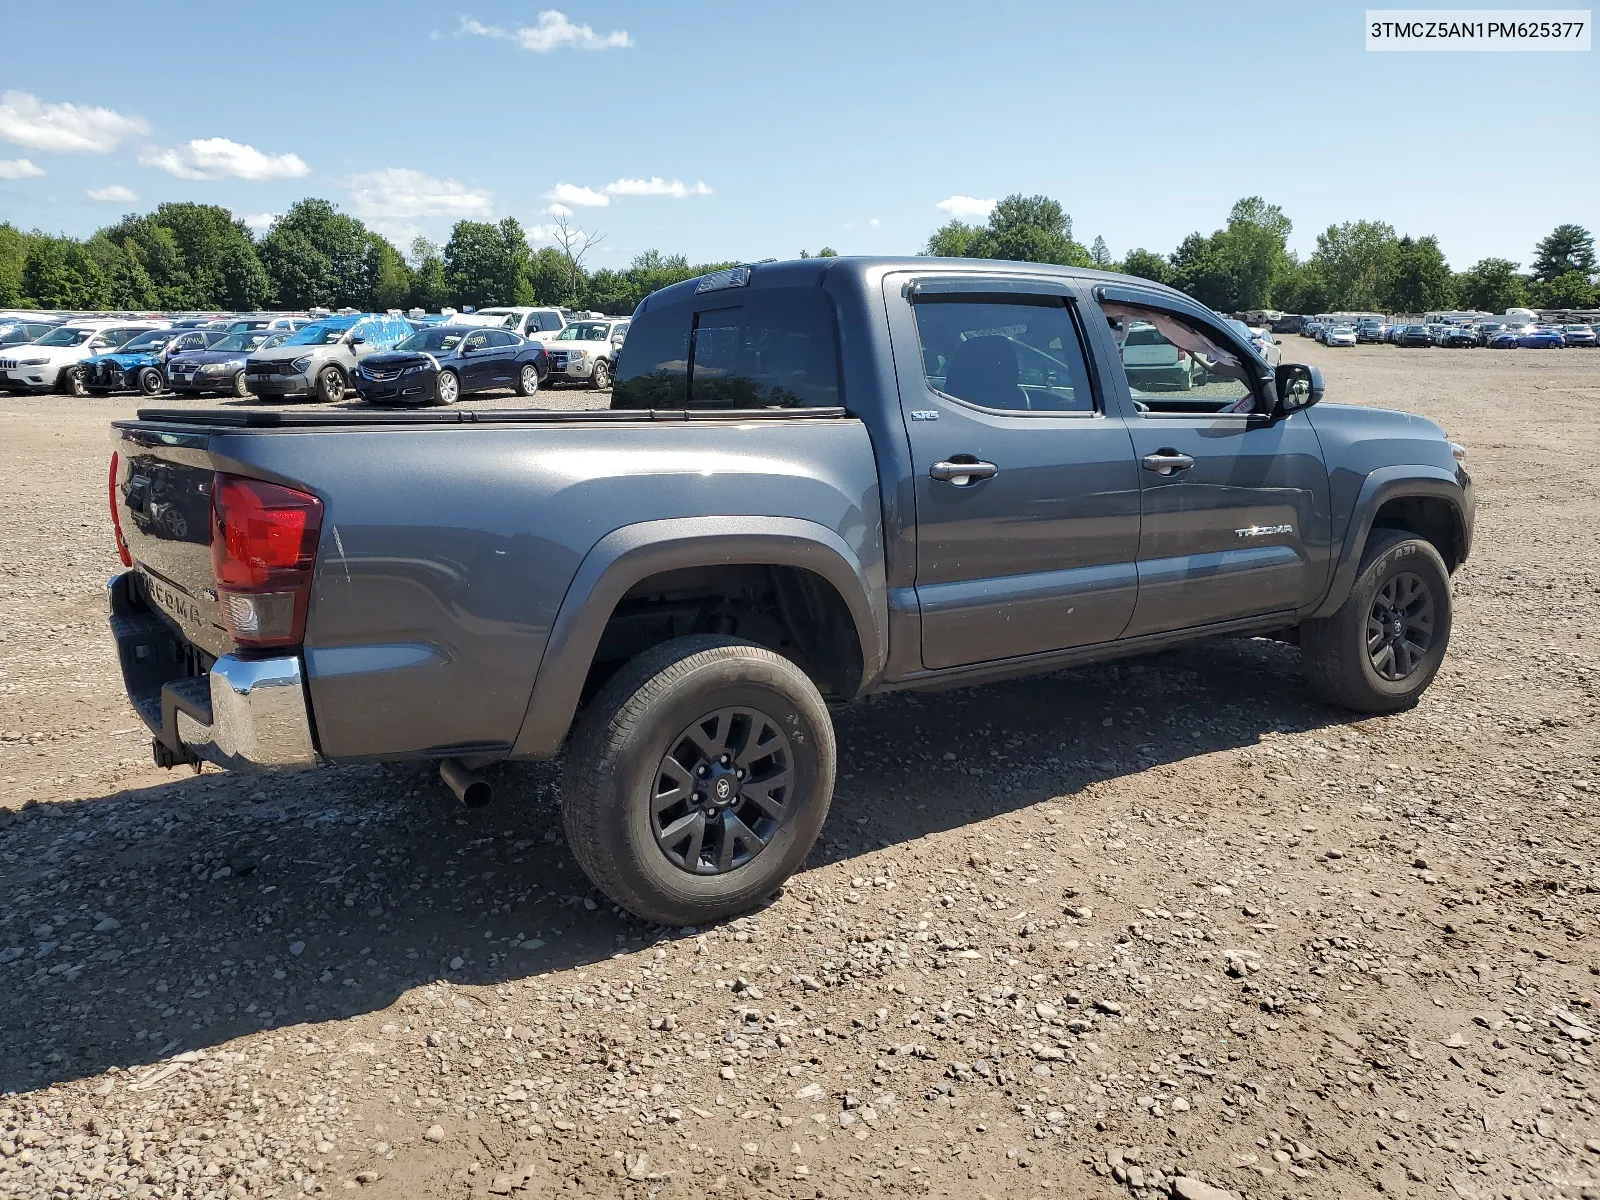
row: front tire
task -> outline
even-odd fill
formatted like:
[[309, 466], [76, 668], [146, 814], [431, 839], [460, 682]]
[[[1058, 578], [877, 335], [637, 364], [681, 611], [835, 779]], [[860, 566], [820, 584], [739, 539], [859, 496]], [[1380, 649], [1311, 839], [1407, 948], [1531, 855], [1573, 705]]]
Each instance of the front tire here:
[[591, 387], [596, 390], [605, 390], [611, 386], [611, 373], [610, 364], [605, 360], [601, 359], [595, 363], [591, 377]]
[[539, 378], [537, 366], [531, 362], [522, 366], [519, 372], [517, 388], [518, 394], [525, 397], [535, 395], [539, 389]]
[[316, 389], [318, 400], [323, 403], [337, 403], [343, 399], [346, 391], [346, 382], [343, 374], [337, 367], [331, 366], [322, 370], [318, 375]]
[[74, 397], [84, 397], [89, 394], [89, 390], [83, 381], [81, 368], [75, 367], [68, 367], [61, 372], [60, 381], [60, 389], [64, 394]]
[[455, 372], [447, 369], [440, 372], [436, 378], [435, 389], [435, 402], [440, 405], [452, 405], [460, 399], [460, 385], [459, 378]]
[[770, 896], [803, 863], [825, 821], [833, 791], [836, 761], [834, 732], [826, 706], [812, 681], [791, 660], [752, 644], [714, 634], [670, 639], [637, 656], [608, 681], [581, 716], [571, 744], [563, 785], [562, 812], [569, 845], [589, 880], [620, 906], [645, 920], [664, 925], [700, 925], [744, 912]]
[[144, 396], [151, 397], [161, 394], [165, 389], [165, 382], [159, 370], [153, 367], [147, 367], [140, 370], [135, 381], [137, 390]]
[[238, 371], [232, 379], [231, 394], [237, 398], [249, 398], [250, 392], [244, 371]]
[[1436, 675], [1448, 647], [1453, 619], [1449, 574], [1442, 557], [1430, 543], [1404, 530], [1372, 530], [1350, 593], [1332, 616], [1304, 621], [1299, 629], [1304, 669], [1312, 688], [1325, 700], [1363, 713], [1381, 714], [1397, 712], [1415, 704]]

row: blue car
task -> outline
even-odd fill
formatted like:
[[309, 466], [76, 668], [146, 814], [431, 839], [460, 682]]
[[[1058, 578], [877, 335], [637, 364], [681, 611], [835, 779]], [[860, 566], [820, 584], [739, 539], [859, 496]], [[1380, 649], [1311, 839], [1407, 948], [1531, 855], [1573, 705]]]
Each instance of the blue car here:
[[1508, 329], [1502, 329], [1488, 336], [1487, 348], [1498, 349], [1519, 348], [1521, 336], [1519, 332]]
[[289, 329], [255, 328], [235, 331], [206, 349], [186, 350], [173, 353], [167, 363], [167, 383], [175, 393], [196, 396], [208, 393], [229, 393], [240, 398], [250, 394], [245, 377], [247, 356], [252, 352], [281, 345], [294, 331]]
[[1518, 345], [1522, 348], [1563, 348], [1567, 344], [1561, 332], [1551, 329], [1536, 328], [1523, 333], [1517, 339]]
[[208, 349], [228, 335], [222, 330], [168, 328], [150, 331], [132, 339], [113, 352], [85, 359], [80, 368], [82, 382], [90, 394], [105, 394], [115, 390], [134, 389], [148, 396], [158, 395], [167, 389], [166, 366], [172, 355], [186, 351]]

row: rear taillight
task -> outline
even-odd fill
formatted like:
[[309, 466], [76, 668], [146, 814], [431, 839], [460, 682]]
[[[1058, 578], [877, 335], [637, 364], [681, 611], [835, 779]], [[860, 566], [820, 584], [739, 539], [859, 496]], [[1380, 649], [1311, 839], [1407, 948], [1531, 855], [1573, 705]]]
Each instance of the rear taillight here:
[[322, 515], [321, 501], [313, 495], [273, 484], [218, 472], [213, 480], [211, 553], [223, 624], [234, 641], [244, 648], [296, 645], [302, 641]]
[[126, 567], [133, 567], [133, 561], [120, 525], [117, 490], [119, 478], [119, 456], [115, 451], [110, 460], [108, 484], [108, 491], [111, 519], [116, 543], [121, 562]]

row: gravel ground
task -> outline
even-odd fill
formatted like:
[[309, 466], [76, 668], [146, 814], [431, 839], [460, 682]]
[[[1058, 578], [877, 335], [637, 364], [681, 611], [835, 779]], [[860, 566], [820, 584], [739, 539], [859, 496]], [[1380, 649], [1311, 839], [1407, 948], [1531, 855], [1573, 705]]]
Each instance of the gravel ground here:
[[1600, 353], [1331, 349], [1290, 337], [1287, 355], [1325, 366], [1330, 399], [1413, 408], [1470, 446], [1480, 505], [1476, 553], [1457, 581], [1456, 644], [1422, 705], [1395, 718], [1357, 719], [1309, 699], [1290, 647], [1242, 640], [977, 690], [892, 697], [841, 711], [839, 796], [814, 858], [772, 905], [705, 931], [649, 928], [611, 908], [572, 866], [553, 807], [561, 763], [502, 768], [497, 806], [468, 814], [422, 769], [354, 767], [283, 778], [156, 772], [116, 677], [99, 590], [115, 566], [105, 516], [106, 421], [136, 407], [123, 400], [0, 399], [0, 775], [0, 1197], [515, 1196], [925, 1196], [980, 1197], [1599, 1196], [1600, 872], [1596, 525], [1600, 506], [1584, 447], [1600, 440]]

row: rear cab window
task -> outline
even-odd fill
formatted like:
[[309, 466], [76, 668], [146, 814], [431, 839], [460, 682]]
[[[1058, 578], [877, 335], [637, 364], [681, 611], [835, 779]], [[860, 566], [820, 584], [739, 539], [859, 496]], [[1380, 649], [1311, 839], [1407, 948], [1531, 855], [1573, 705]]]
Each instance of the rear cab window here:
[[715, 291], [642, 312], [632, 320], [620, 351], [610, 407], [620, 409], [725, 409], [836, 407], [841, 404], [837, 324], [831, 300], [819, 287], [773, 287]]

